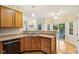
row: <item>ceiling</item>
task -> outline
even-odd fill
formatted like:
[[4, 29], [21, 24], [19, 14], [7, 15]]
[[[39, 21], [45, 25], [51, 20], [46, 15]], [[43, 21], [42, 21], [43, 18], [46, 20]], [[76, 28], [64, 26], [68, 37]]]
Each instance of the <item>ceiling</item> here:
[[78, 5], [35, 5], [35, 8], [33, 10], [32, 5], [5, 5], [14, 9], [15, 9], [19, 10], [23, 12], [25, 16], [29, 18], [32, 17], [32, 13], [34, 12], [35, 14], [35, 18], [40, 18], [53, 17], [53, 12], [54, 14], [55, 10], [58, 10], [57, 16], [62, 17], [66, 15], [73, 15], [78, 13], [79, 7]]

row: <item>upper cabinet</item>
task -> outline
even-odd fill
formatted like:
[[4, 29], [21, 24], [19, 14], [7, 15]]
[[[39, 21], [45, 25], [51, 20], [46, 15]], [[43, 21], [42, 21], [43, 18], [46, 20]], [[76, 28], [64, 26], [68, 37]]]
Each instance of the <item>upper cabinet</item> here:
[[15, 11], [15, 27], [22, 27], [23, 22], [22, 21], [22, 13], [18, 11]]
[[0, 6], [0, 28], [17, 28], [17, 27], [21, 28], [22, 26], [22, 13], [13, 9], [3, 6]]
[[8, 8], [4, 7], [1, 6], [0, 9], [0, 18], [1, 24], [0, 22], [1, 27], [13, 27], [14, 14], [14, 11]]
[[6, 14], [6, 21], [7, 19], [6, 23], [6, 27], [14, 27], [14, 10], [12, 10], [8, 8], [7, 8], [6, 12], [7, 16]]

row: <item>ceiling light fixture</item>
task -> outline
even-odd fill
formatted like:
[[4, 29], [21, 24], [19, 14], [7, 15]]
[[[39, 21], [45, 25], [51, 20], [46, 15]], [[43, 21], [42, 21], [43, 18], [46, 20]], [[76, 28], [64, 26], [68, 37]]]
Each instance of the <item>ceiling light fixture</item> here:
[[57, 16], [58, 10], [56, 10], [53, 17], [54, 19], [58, 19], [60, 17]]
[[54, 19], [58, 19], [58, 16], [54, 16]]
[[33, 17], [35, 17], [35, 12], [34, 14], [35, 8], [35, 6], [32, 6], [32, 11], [33, 9], [32, 16]]
[[32, 13], [32, 17], [35, 17], [35, 13]]

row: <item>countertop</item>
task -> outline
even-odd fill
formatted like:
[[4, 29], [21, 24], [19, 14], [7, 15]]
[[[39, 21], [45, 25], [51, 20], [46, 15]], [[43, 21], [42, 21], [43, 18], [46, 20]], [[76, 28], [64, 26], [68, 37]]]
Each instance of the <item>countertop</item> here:
[[0, 41], [12, 40], [13, 39], [24, 37], [42, 37], [53, 38], [57, 36], [53, 35], [45, 35], [45, 34], [33, 35], [21, 34], [14, 34], [12, 35], [1, 35], [0, 37]]
[[23, 34], [12, 34], [14, 35], [10, 34], [12, 35], [1, 35], [0, 37], [0, 41], [12, 40], [13, 39], [24, 37], [27, 35]]

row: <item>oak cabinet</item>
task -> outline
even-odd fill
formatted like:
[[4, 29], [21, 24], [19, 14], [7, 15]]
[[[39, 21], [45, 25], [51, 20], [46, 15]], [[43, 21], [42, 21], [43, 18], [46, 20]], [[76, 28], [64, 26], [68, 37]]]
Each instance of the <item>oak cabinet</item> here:
[[41, 48], [41, 40], [37, 37], [28, 37], [30, 38], [26, 38], [25, 41], [25, 51], [34, 51], [42, 49]]
[[55, 36], [51, 38], [47, 38], [43, 37], [41, 40], [41, 51], [51, 54], [56, 54], [56, 37]]
[[0, 23], [1, 21], [0, 27], [6, 27], [6, 20], [7, 22], [6, 15], [6, 8], [0, 6]]
[[6, 20], [7, 18], [6, 27], [14, 27], [14, 10], [12, 10], [8, 8], [7, 9], [7, 13], [6, 18], [7, 16]]
[[53, 38], [52, 36], [51, 43], [51, 53], [56, 54], [57, 53], [56, 50], [56, 36], [54, 36]]
[[23, 24], [22, 19], [22, 13], [18, 11], [15, 11], [15, 27], [22, 27], [22, 22]]
[[50, 53], [51, 45], [51, 39], [49, 38], [42, 38], [41, 41], [41, 50], [47, 53]]
[[21, 52], [24, 52], [25, 50], [25, 37], [23, 37], [22, 39], [21, 37], [20, 44], [20, 48]]
[[33, 47], [33, 41], [31, 37], [29, 38], [25, 38], [25, 51], [32, 51]]
[[21, 51], [41, 51], [45, 52], [49, 54], [56, 54], [56, 37], [55, 36], [51, 38], [46, 37], [42, 37], [38, 36], [40, 37], [26, 37], [22, 39], [21, 40]]
[[4, 53], [3, 52], [3, 44], [4, 43], [0, 42], [0, 54]]
[[0, 17], [1, 25], [0, 23], [1, 26], [0, 27], [13, 27], [14, 23], [13, 20], [14, 22], [14, 10], [1, 6], [0, 9]]
[[33, 39], [33, 50], [40, 50], [41, 48], [41, 41], [40, 37], [36, 37], [34, 38]]
[[23, 17], [22, 12], [9, 8], [4, 6], [0, 6], [0, 28], [20, 28], [24, 25], [22, 25], [22, 19], [23, 21], [22, 17], [22, 15]]

